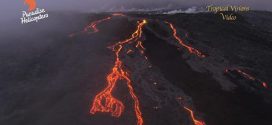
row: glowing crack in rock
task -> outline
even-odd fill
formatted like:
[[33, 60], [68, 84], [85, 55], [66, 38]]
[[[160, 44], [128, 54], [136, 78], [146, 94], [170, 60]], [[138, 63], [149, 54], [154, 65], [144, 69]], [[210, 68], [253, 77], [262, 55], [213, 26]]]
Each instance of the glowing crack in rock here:
[[186, 107], [183, 108], [185, 109], [189, 112], [194, 124], [195, 125], [206, 125], [205, 122], [198, 120], [195, 118], [194, 113], [192, 110]]
[[259, 78], [256, 78], [249, 74], [241, 70], [236, 68], [230, 69], [226, 68], [225, 71], [225, 73], [233, 72], [234, 71], [238, 73], [243, 77], [249, 80], [254, 81], [260, 83], [261, 86], [267, 89], [269, 88], [267, 83], [263, 81], [258, 79]]
[[197, 56], [203, 58], [207, 56], [205, 55], [198, 50], [186, 44], [185, 44], [183, 40], [177, 36], [177, 31], [173, 24], [166, 21], [164, 22], [169, 25], [173, 32], [173, 34], [172, 34], [174, 38], [178, 41], [180, 45], [187, 49], [189, 52], [189, 53], [197, 55]]
[[123, 63], [119, 57], [120, 53], [125, 45], [137, 40], [141, 37], [142, 33], [142, 30], [143, 26], [148, 22], [145, 20], [141, 21], [143, 22], [138, 22], [138, 25], [136, 30], [129, 38], [122, 41], [118, 42], [112, 46], [111, 47], [112, 49], [115, 53], [116, 58], [115, 60], [115, 64], [111, 71], [107, 76], [106, 78], [107, 82], [107, 87], [95, 96], [93, 103], [91, 107], [90, 112], [91, 114], [95, 114], [97, 112], [103, 112], [110, 113], [114, 117], [120, 117], [125, 107], [123, 103], [117, 99], [112, 96], [112, 92], [114, 88], [115, 88], [118, 81], [119, 80], [125, 80], [127, 86], [129, 90], [129, 93], [132, 98], [134, 102], [134, 109], [137, 120], [137, 125], [143, 125], [143, 120], [142, 113], [140, 109], [140, 103], [132, 85], [132, 81], [130, 80], [129, 75], [125, 70], [123, 67]]

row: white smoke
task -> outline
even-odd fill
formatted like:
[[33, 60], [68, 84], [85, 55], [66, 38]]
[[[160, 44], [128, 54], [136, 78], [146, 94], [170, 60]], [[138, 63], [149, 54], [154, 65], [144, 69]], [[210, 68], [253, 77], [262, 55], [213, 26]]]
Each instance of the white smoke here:
[[113, 8], [107, 11], [108, 12], [146, 12], [155, 11], [159, 11], [164, 9], [166, 8], [155, 8], [151, 9], [145, 8], [131, 8], [127, 9], [123, 7], [117, 9]]
[[184, 13], [188, 13], [192, 14], [196, 13], [205, 12], [204, 9], [200, 8], [200, 9], [195, 6], [191, 7], [185, 10], [180, 9], [172, 10], [167, 12], [163, 12], [163, 14], [171, 14]]
[[177, 8], [171, 3], [169, 3], [166, 7], [164, 4], [164, 7], [135, 7], [131, 6], [129, 7], [121, 5], [123, 6], [114, 6], [108, 9], [103, 10], [103, 11], [110, 12], [152, 12], [157, 11], [170, 10], [172, 8]]

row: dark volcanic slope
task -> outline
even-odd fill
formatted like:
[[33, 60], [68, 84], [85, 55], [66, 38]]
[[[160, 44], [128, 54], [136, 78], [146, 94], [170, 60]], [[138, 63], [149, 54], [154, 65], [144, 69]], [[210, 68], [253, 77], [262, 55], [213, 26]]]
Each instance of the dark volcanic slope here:
[[[125, 104], [125, 110], [119, 118], [112, 117], [109, 113], [97, 113], [91, 116], [89, 111], [96, 94], [106, 87], [106, 78], [114, 64], [116, 54], [107, 47], [119, 41], [126, 39], [133, 33], [137, 25], [137, 21], [146, 18], [148, 22], [144, 27], [141, 39], [144, 53], [135, 48], [135, 43], [125, 45], [120, 53], [120, 58], [123, 62], [123, 67], [128, 73], [140, 102], [140, 107], [144, 121], [144, 125], [194, 125], [190, 114], [183, 107], [189, 107], [194, 111], [196, 119], [205, 121], [207, 125], [271, 125], [272, 121], [268, 114], [272, 114], [272, 83], [272, 51], [271, 20], [272, 14], [268, 12], [251, 12], [244, 14], [238, 14], [239, 21], [229, 22], [224, 21], [217, 15], [205, 13], [191, 14], [159, 15], [137, 14], [128, 14], [124, 17], [114, 17], [97, 25], [99, 32], [95, 33], [81, 33], [82, 29], [91, 22], [111, 15], [109, 14], [52, 14], [48, 20], [42, 22], [25, 25], [14, 24], [6, 30], [0, 29], [5, 35], [1, 33], [0, 52], [0, 124], [7, 125], [76, 125], [99, 125], [136, 124], [136, 118], [133, 109], [133, 102], [124, 80], [120, 80], [112, 95]], [[187, 44], [206, 54], [207, 58], [200, 58], [191, 54], [173, 38], [171, 30], [164, 20], [173, 23], [177, 30], [178, 35]], [[256, 78], [258, 80], [251, 80], [231, 69], [240, 69]], [[268, 88], [264, 88], [259, 80], [266, 81]], [[68, 37], [70, 33], [77, 33], [72, 37]], [[226, 68], [231, 68], [230, 72], [224, 72]]]
[[[170, 45], [163, 39], [159, 38], [150, 31], [146, 30], [146, 40], [144, 45], [147, 49], [146, 53], [153, 64], [159, 67], [166, 78], [172, 83], [184, 90], [187, 95], [191, 96], [196, 107], [199, 111], [205, 114], [204, 117], [208, 125], [239, 125], [248, 124], [253, 125], [257, 124], [268, 125], [272, 123], [269, 115], [272, 111], [269, 107], [271, 106], [271, 90], [258, 89], [257, 92], [252, 90], [249, 84], [257, 84], [249, 80], [245, 80], [240, 76], [230, 80], [237, 86], [230, 91], [223, 91], [218, 81], [222, 84], [229, 84], [224, 80], [220, 80], [215, 81], [216, 77], [212, 78], [214, 72], [217, 72], [215, 67], [221, 67], [221, 74], [223, 74], [224, 67], [238, 67], [248, 71], [271, 84], [271, 57], [271, 34], [271, 30], [267, 28], [260, 28], [266, 26], [271, 28], [271, 23], [267, 22], [272, 19], [266, 15], [272, 14], [270, 13], [252, 12], [245, 15], [238, 15], [239, 20], [234, 22], [228, 22], [222, 21], [219, 17], [212, 14], [184, 14], [169, 16], [161, 16], [159, 19], [170, 21], [177, 25], [180, 29], [180, 34], [189, 34], [188, 38], [184, 37], [185, 40], [189, 42], [194, 46], [207, 53], [210, 57], [202, 60], [187, 58], [182, 58], [182, 53], [177, 50], [176, 46]], [[201, 73], [192, 70], [199, 66], [207, 70]], [[156, 29], [154, 34], [161, 34], [158, 30], [158, 26], [151, 27]], [[204, 63], [190, 64], [196, 61]], [[246, 81], [240, 81], [241, 78]], [[213, 65], [211, 68], [209, 64]]]
[[146, 39], [144, 46], [147, 48], [146, 54], [150, 59], [152, 64], [159, 67], [159, 68], [166, 78], [172, 83], [184, 90], [186, 94], [192, 97], [194, 103], [197, 109], [205, 114], [205, 120], [208, 125], [236, 125], [251, 124], [249, 125], [258, 124], [267, 125], [271, 124], [270, 116], [269, 115], [272, 111], [269, 107], [271, 106], [271, 103], [265, 103], [262, 97], [252, 93], [248, 92], [243, 88], [238, 87], [230, 92], [223, 91], [219, 83], [213, 79], [209, 73], [200, 73], [193, 71], [187, 63], [185, 59], [181, 59], [182, 55], [175, 46], [168, 44], [163, 40], [158, 38], [153, 34], [147, 30], [145, 31]]

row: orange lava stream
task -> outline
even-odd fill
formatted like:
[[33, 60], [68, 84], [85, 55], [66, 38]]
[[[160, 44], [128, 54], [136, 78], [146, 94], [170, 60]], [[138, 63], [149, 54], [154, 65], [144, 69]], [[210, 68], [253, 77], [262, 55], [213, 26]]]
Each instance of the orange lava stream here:
[[97, 112], [105, 112], [110, 113], [114, 117], [120, 117], [125, 107], [123, 103], [112, 96], [112, 92], [114, 88], [115, 88], [118, 81], [119, 80], [125, 80], [130, 94], [132, 98], [134, 101], [134, 109], [137, 120], [137, 125], [143, 125], [143, 120], [142, 113], [140, 109], [140, 103], [138, 98], [134, 91], [134, 89], [132, 85], [132, 83], [127, 72], [123, 69], [123, 62], [120, 60], [119, 55], [123, 48], [123, 46], [131, 42], [132, 40], [135, 41], [141, 37], [142, 33], [142, 27], [148, 22], [145, 20], [141, 21], [143, 22], [138, 22], [138, 25], [136, 31], [129, 38], [119, 42], [112, 46], [112, 48], [115, 53], [116, 58], [114, 67], [112, 68], [111, 72], [107, 77], [107, 87], [95, 96], [93, 103], [91, 107], [90, 112], [91, 114], [95, 114]]
[[117, 43], [110, 47], [114, 49], [115, 47], [119, 45], [123, 45], [131, 42], [134, 41], [138, 40], [142, 35], [142, 30], [143, 26], [147, 23], [147, 20], [143, 20], [142, 22], [138, 22], [138, 25], [136, 30], [131, 36], [131, 37], [123, 41], [121, 41]]
[[83, 32], [88, 32], [89, 29], [92, 29], [93, 31], [93, 33], [99, 32], [99, 29], [97, 27], [98, 24], [105, 21], [109, 20], [113, 17], [110, 16], [108, 17], [107, 17], [103, 19], [102, 19], [92, 22], [84, 28]]
[[173, 36], [179, 43], [181, 45], [186, 48], [189, 52], [189, 53], [197, 55], [199, 57], [204, 58], [207, 56], [205, 55], [198, 50], [190, 46], [185, 44], [183, 40], [180, 39], [177, 35], [177, 31], [175, 27], [174, 28], [173, 24], [166, 21], [164, 22], [167, 23], [169, 25], [173, 32]]
[[228, 73], [230, 71], [236, 71], [237, 72], [243, 77], [250, 80], [259, 82], [264, 88], [268, 89], [269, 88], [267, 83], [260, 80], [245, 72], [239, 69], [225, 69], [225, 73]]
[[198, 120], [195, 118], [194, 113], [192, 110], [186, 107], [183, 108], [185, 109], [189, 112], [192, 119], [194, 123], [194, 125], [206, 125], [205, 122]]
[[123, 103], [112, 96], [112, 91], [116, 85], [117, 81], [122, 78], [126, 78], [127, 77], [125, 73], [121, 68], [122, 63], [119, 58], [119, 52], [121, 51], [122, 47], [121, 45], [116, 51], [116, 59], [114, 67], [113, 66], [112, 71], [107, 77], [107, 81], [108, 85], [107, 86], [103, 91], [96, 95], [91, 109], [90, 112], [91, 114], [95, 114], [97, 112], [111, 112], [111, 115], [115, 117], [119, 117], [123, 111], [124, 110], [124, 106]]
[[[121, 13], [113, 13], [112, 15], [99, 20], [94, 21], [89, 24], [85, 27], [84, 28], [80, 33], [95, 33], [99, 32], [99, 28], [98, 30], [97, 25], [108, 20], [112, 19], [112, 17], [117, 16], [127, 16]], [[79, 33], [72, 33], [67, 36], [72, 37], [73, 37], [77, 35]]]

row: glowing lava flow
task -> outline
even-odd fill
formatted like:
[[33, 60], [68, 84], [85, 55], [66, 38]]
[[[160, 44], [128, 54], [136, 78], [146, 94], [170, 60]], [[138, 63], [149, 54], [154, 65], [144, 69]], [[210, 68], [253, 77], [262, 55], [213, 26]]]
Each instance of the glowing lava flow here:
[[99, 111], [102, 112], [111, 112], [111, 115], [115, 117], [119, 117], [123, 111], [124, 110], [124, 106], [122, 102], [113, 97], [112, 96], [112, 91], [116, 85], [117, 81], [118, 80], [122, 78], [127, 78], [126, 74], [121, 68], [122, 63], [119, 58], [119, 53], [122, 48], [122, 46], [120, 46], [116, 51], [116, 59], [114, 67], [113, 66], [112, 71], [107, 77], [107, 82], [108, 84], [106, 88], [96, 96], [92, 107], [90, 111], [90, 113], [94, 114]]
[[190, 46], [185, 44], [183, 40], [180, 39], [177, 35], [177, 31], [175, 27], [174, 28], [173, 24], [166, 21], [164, 22], [167, 23], [169, 25], [173, 32], [173, 37], [178, 41], [180, 45], [186, 48], [189, 52], [189, 53], [197, 55], [197, 56], [203, 58], [207, 56], [205, 55], [198, 50]]
[[112, 46], [109, 47], [112, 48], [114, 49], [116, 46], [121, 45], [123, 45], [129, 43], [133, 41], [137, 41], [142, 35], [142, 30], [143, 26], [148, 22], [145, 20], [141, 21], [143, 22], [138, 22], [138, 25], [136, 30], [131, 36], [131, 37], [123, 41], [121, 41], [117, 43]]
[[131, 37], [123, 41], [121, 41], [112, 46], [112, 48], [115, 53], [116, 58], [114, 67], [112, 68], [111, 72], [107, 77], [107, 87], [102, 91], [95, 96], [93, 103], [91, 107], [90, 112], [91, 114], [95, 114], [97, 112], [102, 112], [111, 113], [112, 116], [116, 117], [120, 117], [125, 107], [123, 103], [112, 96], [112, 92], [113, 90], [116, 86], [118, 80], [125, 80], [131, 96], [134, 101], [134, 109], [137, 120], [137, 125], [142, 125], [143, 123], [142, 113], [141, 113], [139, 100], [135, 93], [133, 88], [132, 83], [128, 75], [128, 74], [123, 68], [122, 62], [119, 57], [120, 53], [125, 45], [137, 40], [141, 37], [142, 33], [142, 27], [148, 22], [145, 20], [141, 21], [143, 22], [138, 22], [138, 25], [136, 30], [131, 36]]
[[[99, 32], [99, 28], [98, 30], [97, 25], [108, 20], [112, 19], [112, 17], [117, 16], [127, 16], [121, 13], [113, 13], [112, 16], [109, 16], [99, 20], [94, 21], [90, 23], [85, 27], [84, 28], [81, 32], [82, 33], [95, 33]], [[72, 33], [68, 35], [70, 36], [68, 37], [73, 37], [78, 34], [76, 33]]]
[[83, 32], [88, 32], [89, 29], [92, 29], [93, 31], [93, 33], [99, 32], [99, 28], [98, 30], [97, 25], [105, 21], [112, 19], [113, 16], [126, 16], [124, 14], [120, 13], [113, 13], [112, 16], [109, 16], [105, 18], [92, 22], [84, 28]]
[[189, 112], [192, 119], [194, 123], [194, 125], [206, 125], [205, 122], [198, 120], [195, 118], [194, 113], [192, 110], [186, 107], [183, 108], [185, 109]]
[[98, 24], [105, 21], [109, 20], [113, 17], [110, 16], [109, 17], [105, 17], [107, 18], [102, 19], [92, 22], [84, 28], [83, 32], [88, 32], [89, 29], [92, 29], [93, 30], [92, 34], [93, 33], [99, 32], [99, 29], [97, 27]]
[[[98, 20], [92, 22], [84, 28], [81, 32], [77, 33], [72, 33], [67, 36], [72, 37], [73, 37], [80, 33], [95, 33], [99, 32], [99, 28], [98, 30], [97, 25], [103, 22], [111, 19], [113, 17], [109, 16], [108, 17]], [[92, 32], [89, 31], [90, 29], [91, 31]]]
[[262, 81], [258, 79], [243, 71], [239, 69], [225, 69], [225, 73], [227, 73], [235, 71], [241, 75], [243, 77], [249, 80], [258, 82], [259, 83], [265, 88], [268, 89], [269, 88], [267, 83]]

